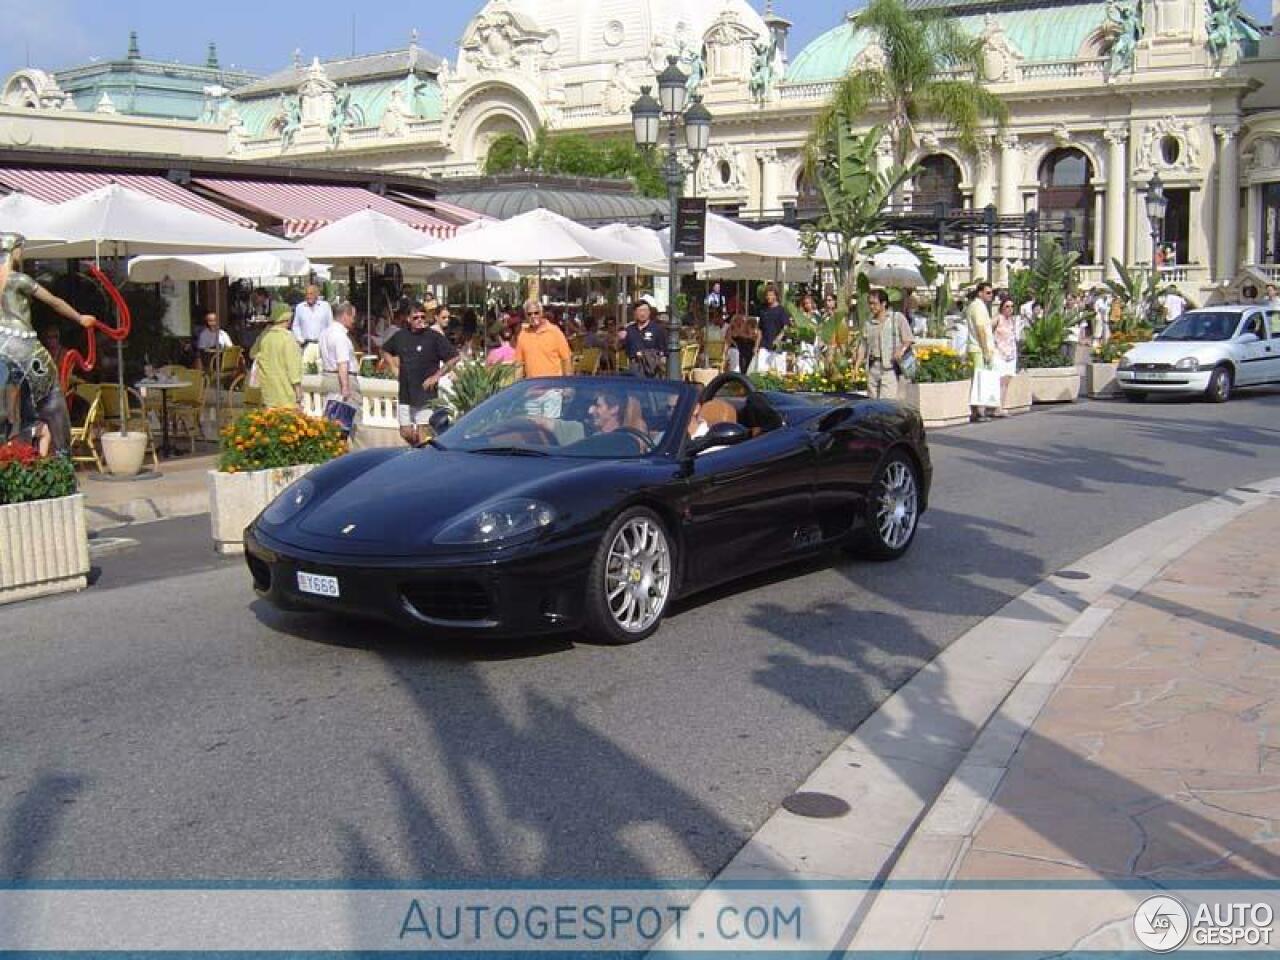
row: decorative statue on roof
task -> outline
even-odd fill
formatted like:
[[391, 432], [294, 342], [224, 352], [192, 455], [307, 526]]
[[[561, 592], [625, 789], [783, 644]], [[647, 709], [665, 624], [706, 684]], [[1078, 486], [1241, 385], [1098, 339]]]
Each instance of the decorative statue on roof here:
[[32, 321], [31, 300], [39, 300], [63, 317], [89, 329], [97, 323], [94, 317], [80, 313], [65, 301], [48, 291], [21, 270], [24, 238], [16, 233], [0, 233], [0, 408], [10, 438], [17, 437], [37, 446], [42, 454], [68, 452], [70, 444], [70, 422], [54, 359], [38, 338]]
[[680, 60], [687, 70], [689, 75], [686, 85], [687, 91], [690, 98], [697, 93], [706, 76], [707, 71], [706, 50], [705, 45], [696, 48], [688, 47], [682, 47], [680, 51]]
[[1260, 39], [1260, 33], [1246, 20], [1241, 16], [1239, 0], [1208, 0], [1207, 46], [1211, 54], [1216, 60], [1220, 60], [1234, 46], [1246, 39], [1256, 41]]
[[1113, 76], [1132, 69], [1137, 45], [1143, 34], [1143, 23], [1142, 0], [1109, 0], [1107, 11], [1107, 22], [1104, 28], [1110, 37], [1110, 52], [1109, 73]]
[[293, 143], [302, 125], [302, 108], [300, 98], [296, 97], [286, 99], [282, 93], [280, 107], [280, 132], [282, 149], [288, 149]]
[[771, 35], [768, 43], [752, 42], [754, 53], [749, 88], [752, 98], [762, 104], [771, 93], [774, 77], [774, 66], [777, 53], [777, 38]]
[[334, 105], [328, 122], [327, 131], [331, 146], [336, 148], [339, 144], [344, 129], [355, 122], [355, 112], [352, 102], [352, 96], [349, 86], [344, 84], [334, 99]]

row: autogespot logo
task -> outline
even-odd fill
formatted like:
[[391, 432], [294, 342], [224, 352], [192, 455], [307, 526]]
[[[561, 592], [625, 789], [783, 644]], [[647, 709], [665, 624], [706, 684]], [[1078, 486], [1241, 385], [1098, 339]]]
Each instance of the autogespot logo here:
[[1145, 948], [1155, 953], [1166, 953], [1176, 950], [1186, 941], [1190, 928], [1190, 916], [1184, 905], [1175, 898], [1165, 895], [1158, 895], [1149, 898], [1138, 907], [1133, 922], [1135, 935]]

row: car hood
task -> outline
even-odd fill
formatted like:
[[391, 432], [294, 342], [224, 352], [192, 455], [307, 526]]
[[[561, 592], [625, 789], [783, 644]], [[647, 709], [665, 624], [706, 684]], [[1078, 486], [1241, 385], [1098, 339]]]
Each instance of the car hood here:
[[[380, 462], [361, 473], [326, 486], [321, 475], [315, 500], [290, 522], [270, 530], [272, 535], [302, 548], [351, 555], [408, 556], [431, 552], [434, 536], [447, 524], [484, 504], [516, 497], [544, 497], [550, 488], [580, 472], [599, 469], [600, 461], [476, 454], [422, 448]], [[562, 504], [554, 504], [566, 524], [575, 521]]]
[[1192, 357], [1202, 361], [1219, 359], [1229, 354], [1229, 342], [1201, 342], [1153, 340], [1149, 342], [1139, 344], [1126, 353], [1126, 358], [1132, 363], [1162, 363], [1175, 364], [1182, 359]]

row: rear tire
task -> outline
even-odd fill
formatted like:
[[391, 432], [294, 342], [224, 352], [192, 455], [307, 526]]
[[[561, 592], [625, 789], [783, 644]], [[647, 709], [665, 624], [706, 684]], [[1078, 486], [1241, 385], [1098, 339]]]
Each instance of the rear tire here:
[[877, 560], [885, 561], [896, 560], [908, 552], [918, 528], [921, 502], [920, 480], [916, 466], [907, 454], [900, 450], [891, 453], [878, 470], [865, 500], [863, 526], [859, 536], [850, 546], [851, 552]]
[[1231, 370], [1224, 366], [1218, 366], [1212, 374], [1204, 396], [1207, 401], [1213, 403], [1226, 403], [1230, 398], [1233, 387], [1233, 376]]
[[608, 645], [625, 645], [646, 639], [658, 629], [673, 595], [676, 566], [676, 549], [665, 524], [655, 512], [645, 507], [632, 507], [618, 516], [602, 538], [588, 575], [584, 608], [584, 630], [591, 639]]

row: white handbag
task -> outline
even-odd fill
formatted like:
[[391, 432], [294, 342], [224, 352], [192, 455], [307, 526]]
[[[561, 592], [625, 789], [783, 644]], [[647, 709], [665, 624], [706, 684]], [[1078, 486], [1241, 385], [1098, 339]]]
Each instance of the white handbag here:
[[981, 369], [974, 372], [970, 396], [970, 406], [979, 407], [999, 407], [1001, 403], [1001, 378], [996, 371]]

